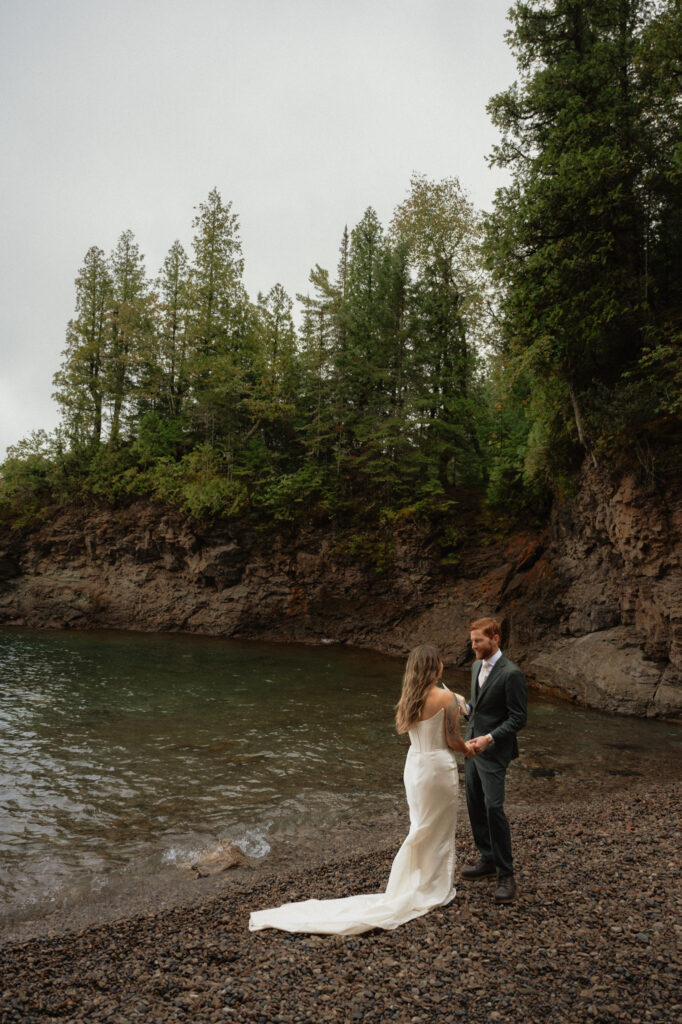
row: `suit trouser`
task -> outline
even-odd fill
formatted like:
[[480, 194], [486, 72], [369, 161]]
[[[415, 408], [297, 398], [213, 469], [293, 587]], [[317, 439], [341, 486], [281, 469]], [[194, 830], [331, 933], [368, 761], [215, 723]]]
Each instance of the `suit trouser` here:
[[482, 755], [465, 760], [465, 776], [467, 804], [474, 840], [481, 857], [488, 862], [494, 862], [499, 877], [513, 873], [510, 827], [504, 809], [506, 767], [494, 763], [490, 764], [482, 762]]

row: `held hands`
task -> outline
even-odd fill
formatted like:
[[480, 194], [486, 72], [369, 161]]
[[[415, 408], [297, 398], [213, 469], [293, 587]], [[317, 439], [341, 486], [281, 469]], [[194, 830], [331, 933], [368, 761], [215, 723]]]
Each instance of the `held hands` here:
[[483, 752], [490, 746], [490, 741], [487, 735], [483, 735], [467, 741], [465, 745], [470, 753], [464, 756], [474, 756]]
[[450, 748], [460, 751], [466, 760], [484, 752], [491, 744], [491, 740], [487, 734], [467, 741], [462, 740], [459, 735], [460, 716], [468, 717], [466, 713], [466, 705], [462, 696], [448, 691], [450, 695], [450, 700], [446, 708], [445, 724], [446, 734], [446, 740]]

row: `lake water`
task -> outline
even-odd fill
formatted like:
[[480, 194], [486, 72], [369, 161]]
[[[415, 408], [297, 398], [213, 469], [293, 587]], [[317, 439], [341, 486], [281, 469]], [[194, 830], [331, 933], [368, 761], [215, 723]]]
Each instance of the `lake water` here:
[[[255, 863], [273, 863], [294, 845], [315, 844], [336, 829], [406, 818], [401, 774], [407, 741], [394, 735], [392, 709], [400, 690], [402, 662], [367, 652], [335, 646], [315, 648], [238, 642], [185, 636], [108, 633], [62, 633], [0, 630], [0, 921], [14, 922], [36, 917], [121, 884], [144, 884], [144, 879], [178, 871], [223, 838], [233, 839]], [[531, 696], [529, 723], [520, 738], [522, 756], [510, 772], [509, 801], [556, 800], [583, 787], [628, 785], [631, 779], [681, 771], [682, 731], [677, 725], [604, 716]], [[468, 674], [445, 671], [449, 687], [468, 692]]]

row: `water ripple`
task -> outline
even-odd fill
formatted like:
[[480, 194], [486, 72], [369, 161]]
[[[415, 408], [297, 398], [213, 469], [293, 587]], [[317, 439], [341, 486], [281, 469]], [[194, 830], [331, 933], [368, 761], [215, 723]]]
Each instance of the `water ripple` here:
[[[317, 649], [246, 644], [198, 638], [115, 634], [58, 634], [0, 630], [0, 735], [0, 891], [6, 919], [40, 913], [102, 889], [120, 877], [139, 877], [165, 870], [229, 837], [250, 857], [265, 857], [273, 844], [304, 833], [319, 834], [343, 821], [361, 821], [403, 808], [402, 771], [406, 743], [394, 735], [391, 712], [399, 690], [402, 666], [397, 661], [339, 647]], [[656, 723], [626, 722], [538, 703], [522, 741], [525, 755], [515, 768], [517, 784], [547, 787], [574, 776], [589, 762], [590, 771], [650, 772], [680, 750], [680, 731]], [[566, 759], [565, 734], [575, 736], [570, 759]], [[613, 764], [614, 747], [626, 764]], [[467, 687], [461, 679], [452, 688]]]

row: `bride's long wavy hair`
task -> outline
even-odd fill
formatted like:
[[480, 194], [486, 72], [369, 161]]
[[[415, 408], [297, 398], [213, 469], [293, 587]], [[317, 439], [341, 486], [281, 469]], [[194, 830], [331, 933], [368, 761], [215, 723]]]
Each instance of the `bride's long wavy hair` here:
[[438, 651], [433, 645], [421, 645], [413, 650], [408, 657], [403, 678], [401, 697], [396, 706], [396, 729], [398, 733], [404, 733], [420, 718], [428, 690], [437, 682], [441, 667], [441, 659]]

